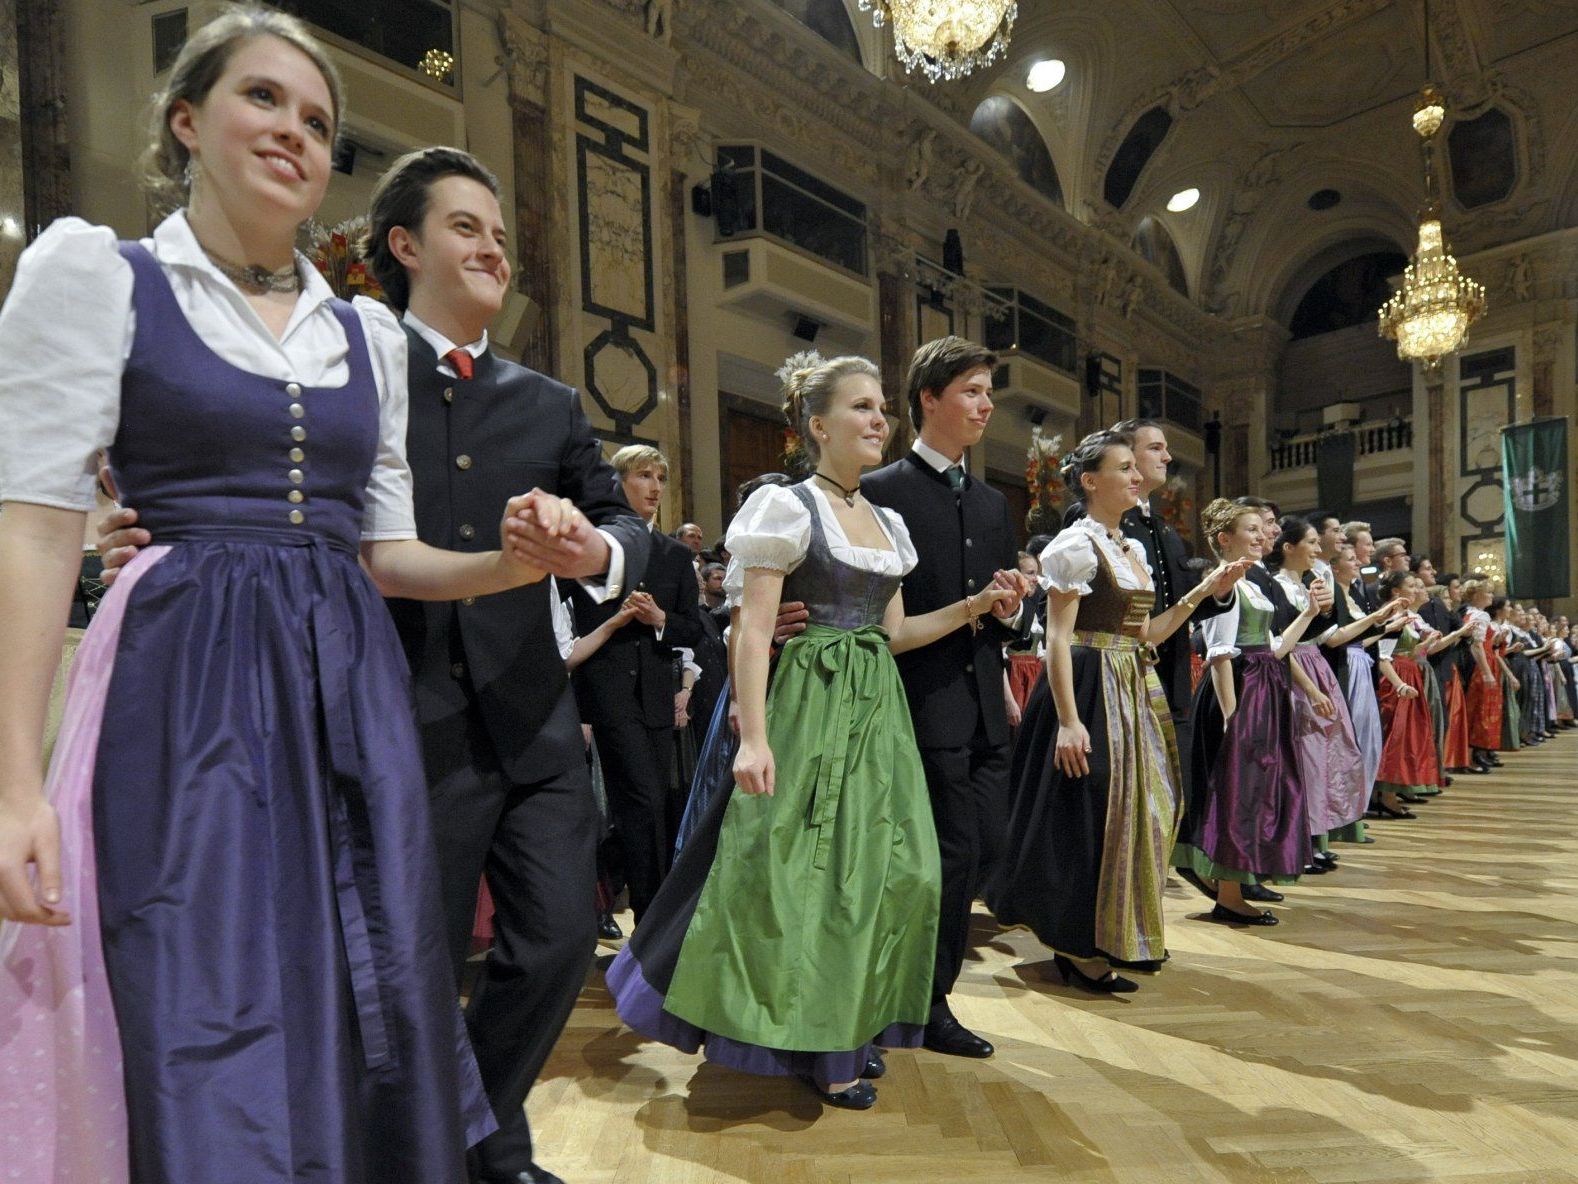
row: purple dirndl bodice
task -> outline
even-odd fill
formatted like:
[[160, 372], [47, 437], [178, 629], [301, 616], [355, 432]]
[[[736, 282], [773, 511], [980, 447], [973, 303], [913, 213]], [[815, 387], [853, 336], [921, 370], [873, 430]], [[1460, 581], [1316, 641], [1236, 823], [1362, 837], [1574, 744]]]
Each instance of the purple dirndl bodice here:
[[121, 247], [134, 272], [136, 329], [111, 460], [123, 502], [136, 508], [162, 554], [139, 573], [125, 604], [98, 744], [92, 807], [104, 957], [124, 1049], [131, 1180], [248, 1184], [464, 1181], [464, 1148], [493, 1127], [458, 1013], [445, 947], [425, 787], [404, 659], [388, 613], [357, 557], [364, 496], [378, 441], [379, 395], [358, 316], [346, 303], [333, 306], [348, 339], [350, 380], [340, 388], [309, 388], [247, 373], [220, 359], [192, 330], [155, 259], [137, 244]]

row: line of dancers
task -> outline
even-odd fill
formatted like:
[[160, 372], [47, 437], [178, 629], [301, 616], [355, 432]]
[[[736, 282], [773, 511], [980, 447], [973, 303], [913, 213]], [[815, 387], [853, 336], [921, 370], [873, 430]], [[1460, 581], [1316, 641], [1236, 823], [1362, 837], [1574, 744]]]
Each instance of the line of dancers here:
[[[650, 504], [635, 514], [570, 388], [496, 357], [485, 333], [509, 286], [508, 238], [493, 176], [467, 153], [435, 147], [400, 158], [374, 191], [368, 261], [391, 303], [337, 301], [292, 242], [325, 193], [344, 102], [332, 61], [296, 20], [241, 6], [193, 33], [158, 103], [149, 155], [159, 192], [178, 207], [144, 240], [63, 218], [27, 249], [0, 317], [0, 648], [0, 1161], [34, 1181], [556, 1184], [537, 1160], [523, 1104], [579, 992], [593, 950], [597, 817], [554, 581], [585, 600], [583, 668], [649, 660], [690, 596], [691, 562], [656, 561]], [[1006, 500], [966, 466], [992, 415], [992, 352], [953, 336], [921, 346], [905, 377], [914, 448], [878, 470], [890, 429], [878, 369], [864, 358], [791, 357], [782, 373], [787, 421], [803, 444], [804, 478], [760, 481], [728, 528], [729, 673], [683, 817], [655, 783], [610, 809], [664, 828], [624, 836], [640, 921], [606, 977], [631, 1028], [749, 1072], [802, 1075], [830, 1106], [869, 1109], [888, 1046], [982, 1059], [996, 1050], [951, 1010], [977, 898], [1047, 941], [1068, 984], [1118, 992], [1167, 960], [1160, 895], [1172, 867], [1215, 897], [1211, 920], [1265, 926], [1280, 885], [1335, 864], [1332, 841], [1364, 841], [1364, 814], [1399, 817], [1448, 779], [1571, 726], [1575, 692], [1567, 624], [1500, 601], [1472, 578], [1432, 602], [1427, 568], [1384, 540], [1377, 591], [1357, 579], [1369, 532], [1281, 518], [1251, 499], [1212, 502], [1203, 525], [1217, 564], [1202, 577], [1178, 534], [1148, 508], [1171, 460], [1161, 425], [1132, 420], [1083, 440], [1063, 466], [1077, 508], [1039, 554], [1040, 589], [1022, 569]], [[47, 708], [102, 453], [124, 508], [104, 524], [107, 593], [78, 652], [48, 775], [40, 762]], [[627, 720], [590, 678], [593, 725], [663, 754], [675, 707], [657, 661]], [[495, 934], [462, 1016], [456, 1002], [483, 875], [495, 901]], [[1003, 651], [1027, 644], [1039, 619], [1047, 658], [1020, 717]], [[1191, 623], [1206, 672], [1192, 687]], [[656, 463], [630, 457], [626, 491]]]

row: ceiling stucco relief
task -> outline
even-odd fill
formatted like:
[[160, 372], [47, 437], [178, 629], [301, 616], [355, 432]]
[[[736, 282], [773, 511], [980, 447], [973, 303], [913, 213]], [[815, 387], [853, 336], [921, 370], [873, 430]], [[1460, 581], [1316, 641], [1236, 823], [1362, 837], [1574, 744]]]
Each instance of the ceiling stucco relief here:
[[1288, 63], [1246, 84], [1245, 93], [1270, 125], [1284, 127], [1328, 127], [1348, 119], [1355, 110], [1377, 105], [1415, 88], [1419, 74], [1411, 53], [1382, 39], [1361, 44], [1333, 44], [1301, 57], [1296, 63]]

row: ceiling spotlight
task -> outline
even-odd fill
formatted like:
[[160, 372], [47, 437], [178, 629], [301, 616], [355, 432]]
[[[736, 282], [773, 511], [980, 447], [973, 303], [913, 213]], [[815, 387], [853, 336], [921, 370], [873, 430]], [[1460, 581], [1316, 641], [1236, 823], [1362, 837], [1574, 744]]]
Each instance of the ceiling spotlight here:
[[1181, 213], [1192, 209], [1198, 202], [1201, 195], [1199, 189], [1190, 187], [1174, 194], [1167, 204], [1167, 210], [1174, 213]]
[[1064, 79], [1066, 72], [1065, 62], [1057, 59], [1046, 59], [1038, 62], [1031, 67], [1027, 76], [1026, 85], [1029, 90], [1036, 93], [1048, 92], [1056, 88]]

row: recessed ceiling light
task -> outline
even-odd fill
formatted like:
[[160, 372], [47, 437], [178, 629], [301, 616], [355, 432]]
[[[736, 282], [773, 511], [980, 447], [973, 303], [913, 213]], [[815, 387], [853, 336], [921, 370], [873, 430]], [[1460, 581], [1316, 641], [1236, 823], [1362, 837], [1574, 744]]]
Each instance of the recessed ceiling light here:
[[1065, 62], [1057, 59], [1046, 59], [1038, 62], [1031, 67], [1027, 75], [1026, 86], [1031, 92], [1042, 93], [1055, 89], [1064, 79], [1066, 72]]
[[1201, 195], [1199, 189], [1190, 187], [1174, 194], [1167, 204], [1166, 209], [1171, 212], [1180, 213], [1192, 209], [1198, 202]]

